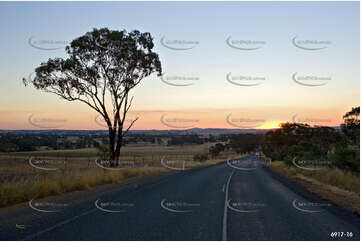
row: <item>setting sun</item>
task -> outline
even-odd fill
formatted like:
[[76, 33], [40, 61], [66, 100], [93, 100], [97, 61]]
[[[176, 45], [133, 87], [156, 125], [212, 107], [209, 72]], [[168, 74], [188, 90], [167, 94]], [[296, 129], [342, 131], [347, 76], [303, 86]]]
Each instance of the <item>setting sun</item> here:
[[281, 123], [283, 122], [280, 121], [267, 121], [266, 123], [259, 127], [259, 129], [270, 129], [279, 128]]

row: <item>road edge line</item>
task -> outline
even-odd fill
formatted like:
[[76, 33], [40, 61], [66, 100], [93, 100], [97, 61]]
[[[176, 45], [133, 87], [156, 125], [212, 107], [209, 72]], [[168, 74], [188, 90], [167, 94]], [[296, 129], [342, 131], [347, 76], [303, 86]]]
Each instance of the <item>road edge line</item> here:
[[222, 237], [222, 241], [226, 241], [227, 239], [227, 214], [228, 208], [227, 204], [228, 200], [228, 194], [230, 182], [233, 175], [235, 171], [233, 170], [230, 175], [228, 179], [225, 191], [225, 202], [224, 211], [223, 220]]

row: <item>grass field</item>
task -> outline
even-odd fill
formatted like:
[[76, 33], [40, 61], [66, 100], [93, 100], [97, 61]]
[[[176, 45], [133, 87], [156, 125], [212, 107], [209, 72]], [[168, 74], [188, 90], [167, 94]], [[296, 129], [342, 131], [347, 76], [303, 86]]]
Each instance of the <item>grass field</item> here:
[[210, 159], [204, 162], [194, 162], [192, 157], [196, 154], [208, 153], [209, 147], [214, 144], [210, 143], [207, 144], [199, 145], [169, 146], [152, 145], [138, 146], [128, 146], [123, 148], [121, 152], [120, 163], [126, 165], [118, 170], [111, 170], [103, 169], [95, 162], [98, 158], [96, 149], [63, 150], [51, 151], [43, 151], [8, 153], [0, 153], [0, 207], [6, 206], [30, 200], [34, 198], [39, 198], [79, 190], [88, 189], [97, 185], [121, 182], [129, 178], [163, 172], [172, 171], [161, 163], [162, 158], [166, 161], [168, 166], [174, 168], [182, 168], [182, 161], [185, 161], [185, 168], [191, 168], [204, 165], [216, 164], [223, 161], [227, 158], [234, 158], [238, 156], [234, 153], [225, 153], [216, 159]]
[[[135, 145], [127, 145], [121, 149], [121, 156], [139, 156], [150, 155], [148, 156], [157, 155], [193, 155], [196, 153], [208, 153], [209, 147], [216, 143], [206, 143], [201, 145], [183, 145], [175, 146], [153, 145], [141, 145], [143, 146]], [[36, 156], [47, 157], [75, 157], [77, 158], [82, 157], [84, 158], [97, 156], [97, 149], [93, 148], [85, 148], [87, 149], [64, 150], [33, 151], [31, 152], [22, 152], [0, 153], [0, 158], [5, 156], [18, 157]]]

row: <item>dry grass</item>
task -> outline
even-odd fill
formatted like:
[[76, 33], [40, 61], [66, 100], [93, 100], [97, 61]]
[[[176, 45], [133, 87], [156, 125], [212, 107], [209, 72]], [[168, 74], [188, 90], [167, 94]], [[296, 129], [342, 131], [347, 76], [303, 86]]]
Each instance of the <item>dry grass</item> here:
[[133, 177], [138, 177], [143, 175], [165, 171], [165, 168], [153, 168], [149, 167], [147, 168], [141, 168], [127, 169], [116, 171], [106, 171], [99, 169], [95, 170], [95, 169], [86, 171], [82, 173], [67, 173], [64, 175], [59, 175], [59, 174], [47, 177], [44, 179], [36, 179], [31, 181], [19, 182], [7, 182], [0, 184], [0, 207], [18, 203], [30, 200], [34, 198], [41, 198], [53, 195], [56, 195], [69, 192], [81, 190], [86, 190], [98, 185], [117, 183]]
[[310, 170], [306, 170], [291, 166], [287, 166], [282, 162], [277, 161], [267, 165], [273, 170], [280, 173], [295, 181], [299, 182], [307, 187], [310, 191], [319, 195], [323, 198], [340, 205], [356, 213], [360, 214], [360, 179], [359, 174], [341, 170], [335, 169]]
[[[121, 148], [121, 157], [154, 157], [154, 158], [165, 155], [170, 155], [174, 156], [178, 155], [183, 156], [191, 156], [197, 153], [208, 153], [209, 148], [216, 143], [206, 143], [199, 145], [186, 145], [176, 146], [154, 145], [147, 144], [141, 145], [135, 145], [131, 144]], [[42, 151], [20, 152], [4, 153], [0, 153], [0, 157], [6, 156], [15, 157], [27, 157], [31, 156], [44, 157], [68, 157], [85, 158], [83, 159], [94, 157], [97, 155], [97, 149], [93, 148], [82, 148], [84, 149], [66, 150], [52, 150]]]

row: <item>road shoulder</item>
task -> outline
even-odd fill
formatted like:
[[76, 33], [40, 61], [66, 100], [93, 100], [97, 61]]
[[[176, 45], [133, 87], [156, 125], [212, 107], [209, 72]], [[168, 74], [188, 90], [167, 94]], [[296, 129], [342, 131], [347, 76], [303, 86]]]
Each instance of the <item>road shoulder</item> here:
[[356, 213], [338, 204], [323, 197], [319, 194], [315, 193], [315, 191], [313, 188], [312, 190], [304, 184], [302, 184], [298, 179], [297, 181], [289, 177], [284, 174], [271, 169], [269, 166], [265, 165], [263, 168], [269, 173], [270, 173], [272, 177], [280, 182], [294, 192], [308, 200], [314, 202], [323, 203], [326, 201], [333, 206], [325, 207], [325, 209], [339, 218], [355, 226], [360, 227], [360, 216]]

